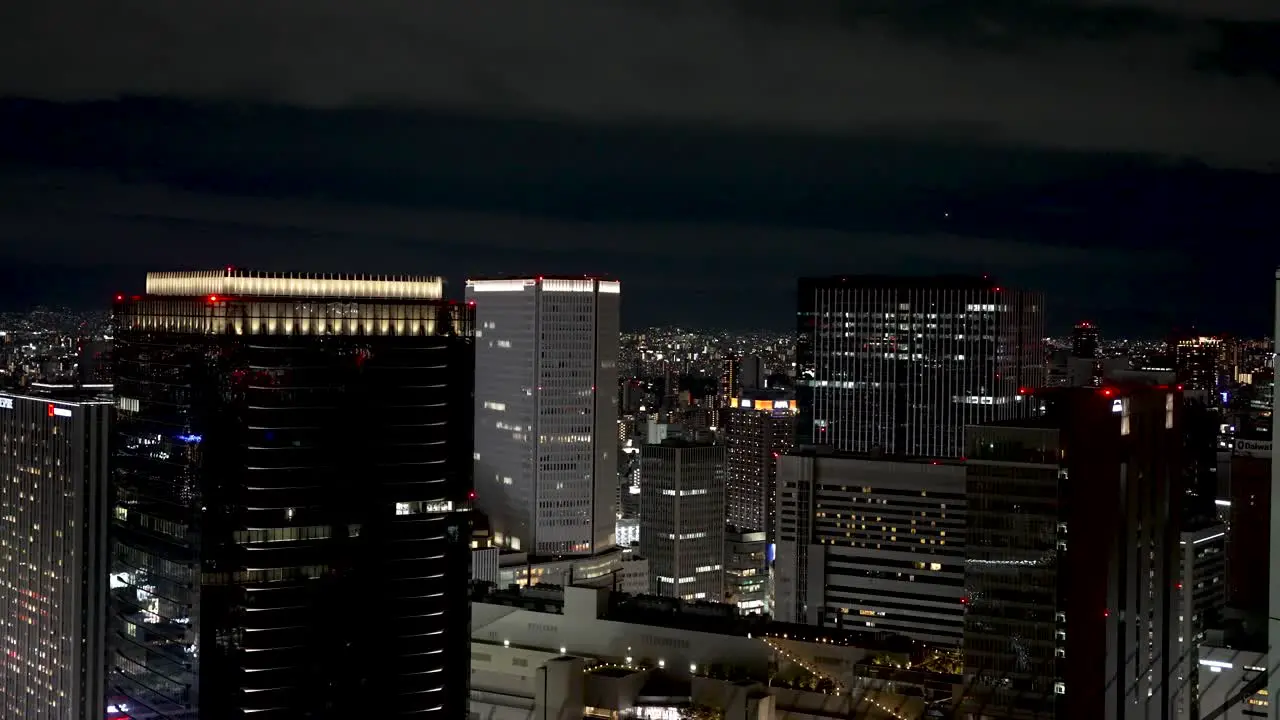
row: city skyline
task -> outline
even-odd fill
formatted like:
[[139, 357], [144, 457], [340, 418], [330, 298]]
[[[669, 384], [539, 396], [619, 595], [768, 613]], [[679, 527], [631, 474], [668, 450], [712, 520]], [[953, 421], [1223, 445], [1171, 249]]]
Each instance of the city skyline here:
[[814, 0], [350, 2], [11, 0], [0, 11], [0, 705], [5, 720], [325, 720], [393, 717], [590, 720], [959, 720], [1211, 720], [1241, 715], [1280, 720], [1280, 132], [1280, 4], [1275, 0]]

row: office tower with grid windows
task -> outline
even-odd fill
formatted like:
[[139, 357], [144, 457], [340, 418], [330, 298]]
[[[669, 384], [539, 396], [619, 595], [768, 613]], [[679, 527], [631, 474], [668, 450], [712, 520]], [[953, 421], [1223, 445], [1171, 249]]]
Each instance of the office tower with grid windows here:
[[474, 459], [477, 505], [488, 516], [497, 544], [539, 556], [594, 555], [614, 549], [617, 494], [617, 362], [619, 342], [620, 283], [606, 279], [546, 277], [467, 280], [466, 296], [476, 312]]
[[798, 445], [828, 445], [842, 451], [872, 452], [913, 457], [960, 457], [963, 452], [963, 429], [966, 425], [1020, 416], [1025, 392], [1044, 385], [1046, 371], [1043, 340], [1044, 304], [1042, 294], [1005, 288], [986, 278], [841, 276], [799, 280], [796, 358], [797, 367]]
[[103, 671], [106, 609], [106, 540], [110, 427], [113, 410], [109, 386], [58, 386], [38, 384], [20, 393], [0, 392], [0, 561], [0, 712], [1, 717], [37, 720], [99, 720], [105, 715]]
[[780, 621], [902, 635], [937, 646], [960, 647], [963, 634], [966, 507], [964, 466], [958, 461], [876, 458], [815, 448], [783, 456], [779, 462], [777, 544], [773, 569], [774, 617]]
[[725, 447], [720, 445], [669, 438], [658, 444], [649, 444], [642, 447], [640, 552], [650, 563], [650, 593], [661, 596], [718, 602], [724, 601], [725, 525]]
[[284, 274], [228, 269], [224, 271], [149, 273], [144, 295], [118, 295], [114, 306], [117, 418], [111, 537], [108, 704], [134, 720], [249, 717], [264, 720], [307, 717], [462, 717], [466, 713], [471, 472], [473, 333], [469, 306], [444, 300], [439, 278]]

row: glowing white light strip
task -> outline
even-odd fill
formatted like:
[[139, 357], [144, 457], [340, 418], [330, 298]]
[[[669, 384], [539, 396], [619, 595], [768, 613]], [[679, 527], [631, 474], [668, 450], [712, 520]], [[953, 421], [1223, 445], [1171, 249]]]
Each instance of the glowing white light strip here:
[[536, 286], [536, 280], [530, 279], [516, 280], [466, 280], [466, 287], [475, 292], [518, 292]]
[[620, 294], [620, 282], [614, 281], [600, 281], [599, 286], [599, 292], [605, 294]]
[[541, 281], [542, 290], [552, 292], [593, 292], [595, 283], [591, 280], [575, 280], [553, 279], [545, 279]]
[[168, 272], [152, 272], [147, 274], [146, 291], [150, 295], [179, 296], [225, 295], [421, 299], [439, 299], [443, 297], [443, 279], [435, 276], [375, 276], [332, 274], [272, 273], [226, 270], [220, 271]]

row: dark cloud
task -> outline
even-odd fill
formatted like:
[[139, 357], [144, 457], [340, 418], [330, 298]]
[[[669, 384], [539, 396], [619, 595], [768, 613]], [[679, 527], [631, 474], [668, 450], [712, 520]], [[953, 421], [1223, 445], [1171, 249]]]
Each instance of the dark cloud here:
[[346, 1], [174, 3], [11, 0], [0, 4], [0, 97], [0, 215], [0, 303], [15, 304], [62, 297], [84, 302], [135, 286], [145, 268], [234, 264], [270, 268], [377, 272], [402, 269], [451, 275], [498, 272], [594, 272], [624, 280], [628, 321], [781, 326], [792, 320], [794, 277], [819, 272], [991, 272], [1013, 284], [1048, 290], [1059, 323], [1085, 316], [1130, 330], [1159, 330], [1175, 323], [1261, 328], [1280, 226], [1272, 209], [1280, 179], [1263, 171], [1280, 159], [1280, 100], [1274, 39], [1280, 4], [1261, 0], [898, 0], [750, 0]]
[[1278, 19], [1274, 8], [1252, 0], [1154, 0], [1127, 3], [1054, 0], [839, 0], [793, 3], [756, 0], [706, 0], [696, 3], [641, 0], [557, 0], [551, 3], [384, 0], [263, 3], [255, 0], [181, 4], [150, 0], [112, 2], [13, 0], [0, 6], [0, 93], [70, 100], [131, 94], [266, 100], [313, 106], [366, 104], [442, 108], [601, 122], [673, 122], [834, 134], [860, 133], [889, 126], [904, 134], [959, 127], [1006, 143], [1090, 150], [1131, 150], [1198, 157], [1215, 163], [1258, 166], [1280, 158], [1280, 93], [1266, 74], [1272, 66], [1265, 34], [1240, 51], [1244, 21]]

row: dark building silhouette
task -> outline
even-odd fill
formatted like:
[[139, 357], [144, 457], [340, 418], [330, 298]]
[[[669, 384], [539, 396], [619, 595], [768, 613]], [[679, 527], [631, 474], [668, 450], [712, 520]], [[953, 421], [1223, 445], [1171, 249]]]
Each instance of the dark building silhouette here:
[[1229, 532], [1227, 538], [1227, 605], [1255, 621], [1259, 621], [1267, 615], [1270, 572], [1270, 544], [1273, 448], [1269, 435], [1237, 437], [1231, 458], [1229, 501]]
[[1100, 335], [1098, 328], [1092, 322], [1078, 322], [1073, 328], [1072, 339], [1072, 356], [1078, 358], [1085, 358], [1090, 359], [1097, 358], [1098, 354]]
[[967, 467], [968, 518], [966, 551], [964, 663], [969, 702], [991, 718], [1170, 718], [1182, 687], [1165, 679], [1177, 676], [1176, 584], [1180, 575], [1181, 396], [1175, 388], [1107, 386], [1048, 390], [1034, 398], [1040, 416], [969, 428]]
[[1183, 508], [1185, 520], [1205, 523], [1217, 515], [1215, 501], [1220, 495], [1218, 485], [1218, 444], [1222, 413], [1209, 405], [1201, 397], [1184, 397], [1183, 420], [1182, 424], [1184, 447], [1183, 453], [1184, 485], [1188, 493]]
[[1044, 302], [1041, 294], [1003, 288], [987, 278], [842, 276], [799, 280], [796, 354], [799, 445], [829, 445], [839, 450], [919, 457], [957, 457], [963, 455], [963, 429], [967, 425], [1021, 416], [1023, 393], [1045, 385], [1046, 367], [1043, 340]]
[[469, 522], [474, 309], [442, 300], [439, 279], [270, 274], [232, 271], [148, 274], [146, 295], [117, 298], [115, 363], [119, 412], [113, 506], [109, 702], [136, 718], [213, 718], [464, 717], [467, 698]]

